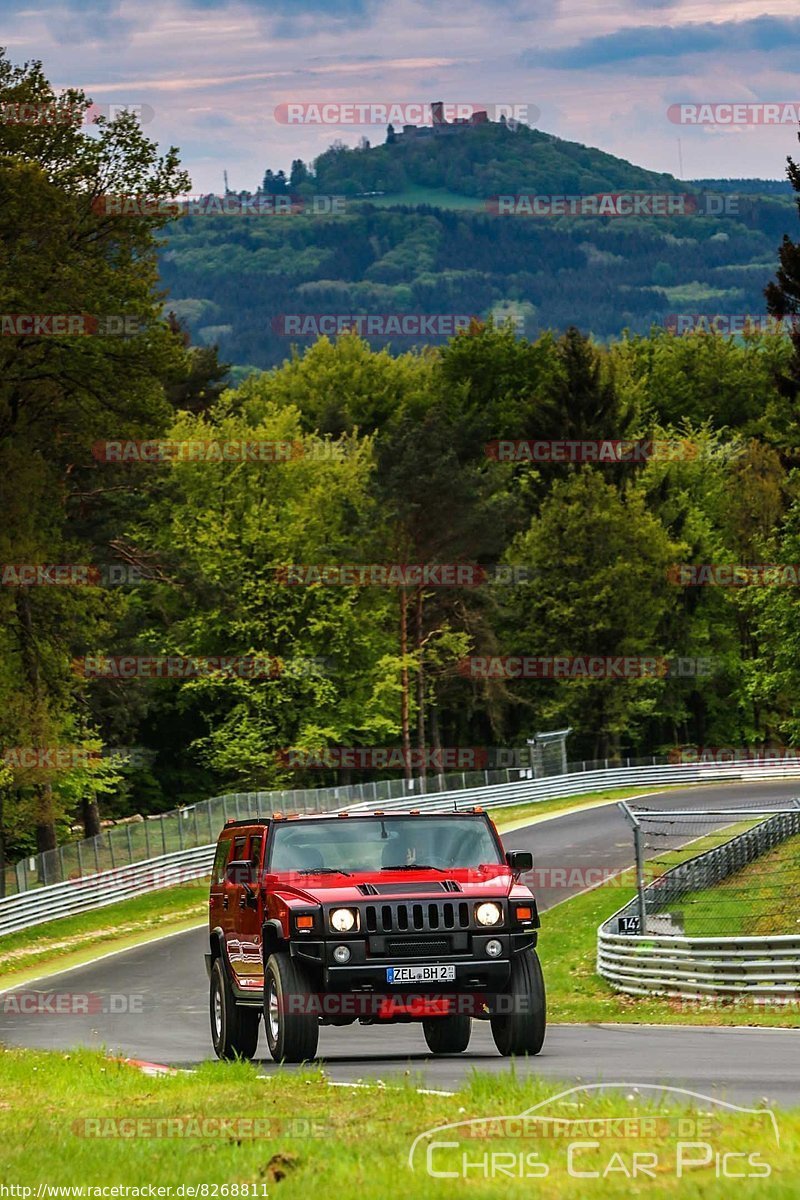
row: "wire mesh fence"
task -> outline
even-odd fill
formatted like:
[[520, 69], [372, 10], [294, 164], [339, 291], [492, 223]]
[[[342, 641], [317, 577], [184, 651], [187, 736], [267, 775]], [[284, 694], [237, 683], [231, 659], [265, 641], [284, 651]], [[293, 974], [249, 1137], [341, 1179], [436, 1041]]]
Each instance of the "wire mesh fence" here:
[[[94, 838], [66, 842], [55, 849], [27, 857], [0, 872], [0, 898], [171, 853], [215, 842], [225, 820], [281, 812], [324, 812], [359, 803], [369, 804], [517, 781], [521, 779], [547, 777], [571, 771], [586, 771], [610, 766], [608, 759], [568, 765], [564, 749], [566, 730], [551, 734], [537, 734], [535, 740], [541, 749], [518, 754], [519, 765], [503, 769], [441, 774], [426, 779], [397, 777], [351, 785], [226, 794], [154, 816], [136, 817], [108, 828]], [[655, 765], [658, 759], [650, 755], [644, 759], [623, 759], [617, 765]]]
[[636, 866], [637, 898], [620, 916], [620, 932], [686, 937], [741, 937], [800, 933], [800, 798], [765, 808], [762, 802], [745, 803], [734, 809], [698, 811], [656, 811], [620, 805], [632, 824]]

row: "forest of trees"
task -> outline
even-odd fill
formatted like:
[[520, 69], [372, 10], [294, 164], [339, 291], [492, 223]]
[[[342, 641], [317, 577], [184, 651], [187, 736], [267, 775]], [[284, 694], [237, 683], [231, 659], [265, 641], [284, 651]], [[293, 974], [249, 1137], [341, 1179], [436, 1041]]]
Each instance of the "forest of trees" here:
[[[528, 338], [575, 325], [602, 341], [618, 338], [625, 329], [645, 335], [675, 314], [749, 314], [755, 318], [765, 315], [763, 289], [771, 275], [776, 246], [797, 220], [790, 201], [781, 198], [739, 196], [735, 212], [720, 216], [535, 218], [455, 210], [423, 204], [382, 208], [364, 201], [349, 202], [344, 214], [260, 216], [190, 215], [172, 225], [158, 261], [172, 307], [200, 342], [219, 345], [222, 356], [240, 367], [268, 368], [286, 359], [293, 339], [280, 332], [282, 314], [437, 313], [513, 316]], [[399, 353], [412, 347], [414, 339], [392, 340], [391, 349]], [[370, 341], [375, 350], [387, 344], [387, 338]], [[544, 179], [539, 192], [552, 190]], [[310, 342], [294, 338], [302, 349]]]
[[[156, 256], [163, 218], [99, 216], [91, 201], [107, 192], [175, 196], [188, 189], [174, 148], [161, 155], [126, 114], [91, 135], [72, 125], [4, 126], [0, 168], [0, 307], [3, 313], [136, 314], [143, 330], [130, 338], [5, 336], [0, 343], [0, 476], [2, 480], [0, 680], [0, 862], [51, 847], [77, 823], [92, 834], [100, 817], [164, 810], [223, 791], [319, 785], [343, 779], [333, 772], [288, 770], [284, 750], [344, 746], [519, 746], [535, 730], [571, 725], [570, 758], [656, 753], [680, 745], [792, 744], [800, 732], [800, 591], [797, 586], [684, 587], [675, 581], [674, 564], [800, 563], [800, 354], [790, 338], [780, 333], [676, 336], [665, 329], [600, 346], [577, 327], [527, 338], [491, 321], [478, 321], [444, 345], [390, 355], [351, 334], [325, 339], [229, 389], [214, 347], [195, 348], [178, 319], [165, 320]], [[376, 212], [357, 217], [373, 230], [313, 227], [331, 262], [348, 255], [381, 264], [372, 287], [402, 288], [413, 256], [431, 273], [429, 306], [444, 302], [436, 270], [448, 238], [477, 304], [484, 258], [516, 255], [509, 225], [466, 252], [461, 218]], [[710, 663], [709, 671], [625, 679], [513, 679], [469, 677], [461, 665], [471, 655], [653, 656]], [[286, 585], [288, 565], [467, 563], [513, 569], [471, 587]], [[486, 449], [498, 440], [654, 439], [684, 448], [629, 464], [502, 461]], [[86, 656], [268, 657], [281, 669], [252, 679], [215, 670], [192, 678], [86, 678]], [[107, 461], [98, 444], [143, 441], [292, 446], [285, 460]], [[283, 287], [309, 226], [299, 224], [248, 247], [245, 286]], [[0, 58], [0, 100], [46, 102], [53, 94], [37, 65], [18, 69]], [[797, 249], [786, 241], [768, 304], [777, 317], [797, 312]], [[20, 582], [24, 564], [100, 565], [81, 585]], [[226, 256], [225, 236], [208, 220], [192, 252], [172, 234], [169, 253]], [[87, 761], [30, 767], [19, 749], [85, 750]], [[574, 234], [565, 234], [574, 258], [565, 265], [591, 289]], [[736, 258], [733, 238], [715, 248], [719, 270]], [[125, 586], [105, 586], [110, 564], [130, 569]], [[231, 310], [245, 318], [247, 305], [230, 293]], [[770, 243], [775, 277], [780, 237]], [[633, 284], [647, 281], [646, 255]]]

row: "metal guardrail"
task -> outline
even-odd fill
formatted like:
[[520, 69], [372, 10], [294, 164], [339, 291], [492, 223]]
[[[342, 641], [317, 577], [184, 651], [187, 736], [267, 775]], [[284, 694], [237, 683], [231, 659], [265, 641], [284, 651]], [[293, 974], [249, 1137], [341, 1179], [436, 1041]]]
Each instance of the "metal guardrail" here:
[[597, 971], [618, 990], [635, 995], [679, 996], [696, 1000], [713, 996], [735, 997], [745, 995], [785, 1002], [800, 999], [800, 935], [783, 935], [756, 937], [694, 938], [653, 935], [646, 937], [610, 934], [602, 924], [598, 931]]
[[[785, 765], [769, 766], [744, 762], [737, 764], [662, 764], [581, 771], [541, 779], [521, 778], [514, 781], [436, 792], [423, 796], [406, 795], [403, 799], [377, 800], [383, 810], [458, 811], [477, 806], [494, 810], [573, 795], [587, 795], [615, 787], [667, 784], [683, 785], [785, 777], [800, 778], [800, 766]], [[83, 911], [209, 873], [216, 836], [224, 821], [222, 809], [215, 830], [209, 826], [210, 840], [198, 846], [180, 848], [133, 863], [25, 891], [0, 900], [0, 935]], [[283, 805], [268, 805], [276, 793], [245, 793], [225, 798], [225, 816], [248, 817], [277, 810], [292, 811]], [[344, 807], [341, 802], [322, 807], [322, 797], [309, 795], [301, 811], [333, 811]], [[349, 812], [367, 811], [376, 807], [376, 800], [347, 805]]]
[[[743, 762], [728, 764], [661, 764], [639, 767], [623, 767], [574, 773], [537, 780], [525, 779], [493, 788], [479, 787], [423, 796], [380, 804], [384, 812], [412, 808], [421, 811], [459, 811], [473, 807], [498, 808], [574, 795], [585, 795], [614, 788], [652, 784], [702, 784], [776, 778], [800, 778], [800, 765], [766, 766]], [[368, 804], [348, 805], [349, 812], [369, 811], [372, 806]]]
[[800, 835], [800, 810], [778, 812], [724, 843], [668, 870], [644, 890], [643, 897], [637, 896], [600, 925], [597, 934], [597, 972], [617, 989], [628, 994], [677, 996], [695, 1000], [716, 996], [732, 998], [745, 995], [782, 1003], [800, 999], [800, 934], [748, 936], [687, 936], [649, 932], [619, 933], [620, 921], [633, 918], [640, 926], [688, 890], [699, 892], [720, 883], [790, 837]]
[[[543, 778], [570, 770], [565, 764], [564, 740], [570, 730], [537, 733], [523, 749], [509, 751], [508, 766], [493, 769], [430, 774], [429, 779], [396, 777], [349, 785], [226, 794], [151, 816], [130, 819], [108, 828], [93, 838], [66, 842], [53, 849], [25, 857], [0, 872], [0, 899], [36, 888], [150, 859], [155, 856], [207, 844], [215, 840], [219, 829], [229, 817], [244, 817], [276, 811], [309, 813], [329, 811], [356, 803], [376, 804], [397, 800], [401, 802], [427, 792], [443, 792], [479, 786], [493, 786], [521, 779]], [[572, 764], [575, 771], [610, 766], [608, 761]], [[626, 766], [656, 764], [655, 756], [647, 760], [626, 760]]]
[[41, 888], [7, 898], [0, 903], [0, 934], [7, 934], [65, 916], [71, 916], [162, 888], [184, 883], [210, 874], [215, 848], [213, 844], [176, 852], [131, 865]]

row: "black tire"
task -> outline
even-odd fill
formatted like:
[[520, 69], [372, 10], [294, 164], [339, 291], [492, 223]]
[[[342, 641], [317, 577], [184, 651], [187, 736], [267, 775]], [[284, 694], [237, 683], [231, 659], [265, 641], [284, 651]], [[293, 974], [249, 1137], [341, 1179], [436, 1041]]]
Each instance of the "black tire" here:
[[502, 1056], [539, 1054], [544, 1041], [546, 1028], [546, 1008], [545, 987], [539, 960], [535, 950], [531, 949], [522, 952], [512, 958], [511, 981], [505, 996], [512, 1000], [512, 1012], [491, 1017], [490, 1022], [495, 1045]]
[[424, 1037], [431, 1052], [435, 1054], [453, 1054], [465, 1052], [469, 1044], [471, 1033], [471, 1018], [466, 1015], [459, 1014], [444, 1017], [427, 1019], [422, 1022]]
[[293, 1011], [293, 1006], [288, 1001], [290, 997], [299, 996], [310, 999], [314, 992], [306, 973], [289, 954], [281, 952], [271, 955], [267, 964], [264, 981], [264, 1018], [268, 1045], [272, 1058], [277, 1062], [301, 1062], [313, 1059], [317, 1050], [319, 1035], [319, 1019], [315, 1013]]
[[220, 1059], [229, 1060], [237, 1058], [252, 1059], [256, 1053], [259, 1031], [260, 1012], [257, 1008], [237, 1006], [221, 958], [217, 957], [213, 963], [210, 982], [210, 1013], [212, 1040], [215, 1052]]

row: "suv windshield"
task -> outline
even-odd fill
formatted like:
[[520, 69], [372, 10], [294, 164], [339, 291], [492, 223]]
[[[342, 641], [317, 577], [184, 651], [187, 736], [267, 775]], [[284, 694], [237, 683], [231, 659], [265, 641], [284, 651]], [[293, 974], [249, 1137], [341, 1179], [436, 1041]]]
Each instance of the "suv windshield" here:
[[268, 870], [273, 872], [308, 871], [312, 869], [373, 872], [395, 868], [425, 867], [441, 870], [478, 867], [484, 864], [498, 865], [504, 861], [486, 819], [474, 816], [448, 817], [345, 818], [332, 821], [294, 822], [274, 825]]

